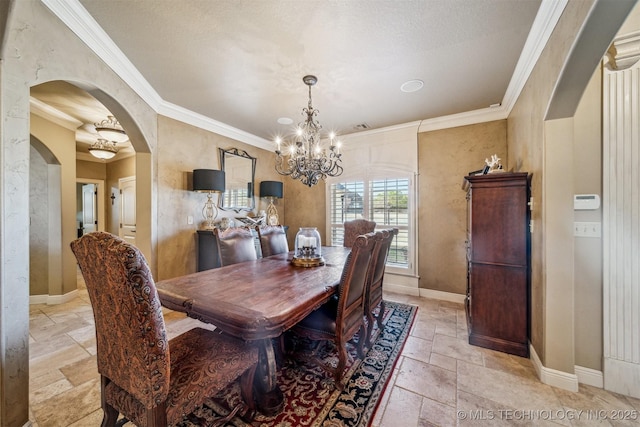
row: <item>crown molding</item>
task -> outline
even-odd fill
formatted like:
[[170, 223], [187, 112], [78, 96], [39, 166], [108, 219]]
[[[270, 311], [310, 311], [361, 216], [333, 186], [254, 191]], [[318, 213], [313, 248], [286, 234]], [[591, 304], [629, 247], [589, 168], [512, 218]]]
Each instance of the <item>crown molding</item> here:
[[34, 114], [67, 129], [75, 132], [78, 128], [84, 124], [84, 123], [69, 115], [33, 97], [30, 97], [30, 111]]
[[606, 66], [613, 71], [619, 71], [627, 69], [634, 65], [640, 58], [640, 31], [635, 32], [618, 37], [614, 40], [606, 55]]
[[[68, 27], [100, 58], [158, 113], [192, 125], [269, 151], [273, 151], [273, 145], [270, 141], [212, 119], [187, 109], [165, 101], [160, 96], [80, 3], [76, 0], [40, 0]], [[441, 129], [503, 119], [508, 117], [566, 5], [569, 0], [542, 0], [541, 4], [505, 95], [500, 107], [483, 109], [420, 121], [418, 132]], [[370, 131], [380, 132], [398, 128], [415, 126], [414, 122]]]
[[503, 100], [502, 105], [506, 107], [507, 115], [510, 113], [518, 98], [550, 37], [569, 0], [542, 0], [540, 7], [528, 36], [506, 92]]

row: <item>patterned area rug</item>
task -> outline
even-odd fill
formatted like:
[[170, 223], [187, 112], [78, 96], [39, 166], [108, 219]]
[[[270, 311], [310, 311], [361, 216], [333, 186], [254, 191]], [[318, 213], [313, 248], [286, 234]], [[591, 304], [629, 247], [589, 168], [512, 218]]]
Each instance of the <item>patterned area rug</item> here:
[[[381, 334], [375, 327], [375, 340], [371, 348], [367, 351], [363, 360], [355, 359], [357, 355], [355, 345], [349, 345], [350, 359], [344, 381], [345, 385], [342, 391], [336, 388], [332, 376], [317, 365], [299, 361], [285, 360], [278, 378], [278, 383], [284, 395], [285, 405], [283, 412], [274, 417], [266, 417], [260, 413], [250, 425], [236, 417], [226, 425], [238, 427], [287, 427], [304, 426], [343, 427], [368, 426], [372, 418], [406, 340], [417, 311], [417, 307], [393, 302], [385, 302], [384, 328]], [[235, 385], [228, 388], [206, 406], [197, 410], [195, 414], [210, 421], [219, 414], [226, 415], [228, 411], [239, 399], [239, 388]], [[326, 363], [338, 364], [333, 345], [327, 345], [322, 356]], [[194, 425], [189, 422], [183, 422], [176, 427], [190, 427]], [[297, 348], [303, 349], [307, 342], [300, 342]], [[353, 344], [357, 343], [358, 337], [354, 337]], [[222, 406], [219, 401], [227, 401]]]

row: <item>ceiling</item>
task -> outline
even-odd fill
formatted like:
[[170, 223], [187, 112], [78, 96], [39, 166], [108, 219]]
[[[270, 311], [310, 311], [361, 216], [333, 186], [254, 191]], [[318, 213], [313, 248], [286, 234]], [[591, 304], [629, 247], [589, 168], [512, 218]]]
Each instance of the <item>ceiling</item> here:
[[[537, 15], [552, 2], [539, 0], [193, 0], [169, 1], [145, 0], [71, 0], [63, 11], [58, 0], [42, 0], [48, 7], [69, 25], [63, 16], [71, 10], [85, 30], [97, 35], [86, 43], [97, 52], [96, 44], [125, 60], [106, 62], [127, 81], [127, 76], [138, 72], [147, 86], [138, 93], [155, 93], [163, 105], [194, 115], [248, 134], [246, 142], [263, 141], [263, 147], [277, 136], [291, 135], [293, 125], [278, 124], [278, 118], [291, 118], [295, 124], [302, 120], [302, 109], [308, 103], [308, 89], [301, 79], [306, 74], [316, 75], [319, 81], [312, 89], [313, 105], [319, 112], [318, 119], [326, 131], [335, 130], [341, 135], [471, 112], [506, 108], [504, 104], [515, 100], [514, 85], [524, 85], [528, 72], [524, 63], [532, 49], [531, 39], [540, 40], [540, 26], [533, 25]], [[64, 82], [45, 84], [32, 89], [32, 99], [74, 118], [85, 126], [78, 131], [79, 149], [88, 145], [95, 136], [91, 125], [111, 113], [84, 92]], [[420, 79], [425, 85], [416, 92], [402, 92], [402, 84]]]

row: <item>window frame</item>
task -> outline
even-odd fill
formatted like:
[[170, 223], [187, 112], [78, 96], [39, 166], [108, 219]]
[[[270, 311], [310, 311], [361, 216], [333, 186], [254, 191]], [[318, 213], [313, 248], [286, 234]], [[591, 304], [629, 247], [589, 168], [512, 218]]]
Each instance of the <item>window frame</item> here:
[[[416, 258], [417, 254], [416, 241], [417, 228], [416, 217], [416, 179], [415, 174], [405, 170], [387, 169], [374, 171], [365, 171], [335, 178], [327, 179], [326, 192], [326, 217], [327, 239], [329, 245], [334, 245], [333, 238], [333, 229], [338, 228], [343, 228], [343, 223], [332, 223], [332, 188], [334, 184], [362, 182], [364, 187], [363, 198], [363, 218], [369, 219], [370, 207], [370, 187], [372, 181], [393, 180], [408, 180], [408, 188], [407, 225], [398, 227], [407, 231], [407, 267], [387, 263], [386, 271], [393, 274], [411, 276], [416, 276]], [[376, 224], [376, 229], [388, 228], [383, 224]], [[392, 224], [388, 227], [397, 227]]]

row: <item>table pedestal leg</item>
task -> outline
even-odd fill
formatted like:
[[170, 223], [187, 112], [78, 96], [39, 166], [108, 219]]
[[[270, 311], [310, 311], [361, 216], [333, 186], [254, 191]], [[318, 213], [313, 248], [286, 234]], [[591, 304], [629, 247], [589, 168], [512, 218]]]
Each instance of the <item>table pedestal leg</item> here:
[[259, 348], [259, 360], [255, 378], [255, 397], [258, 410], [267, 416], [272, 416], [276, 415], [282, 411], [284, 406], [284, 398], [282, 393], [277, 384], [277, 367], [274, 349], [271, 339], [265, 339], [261, 341]]

